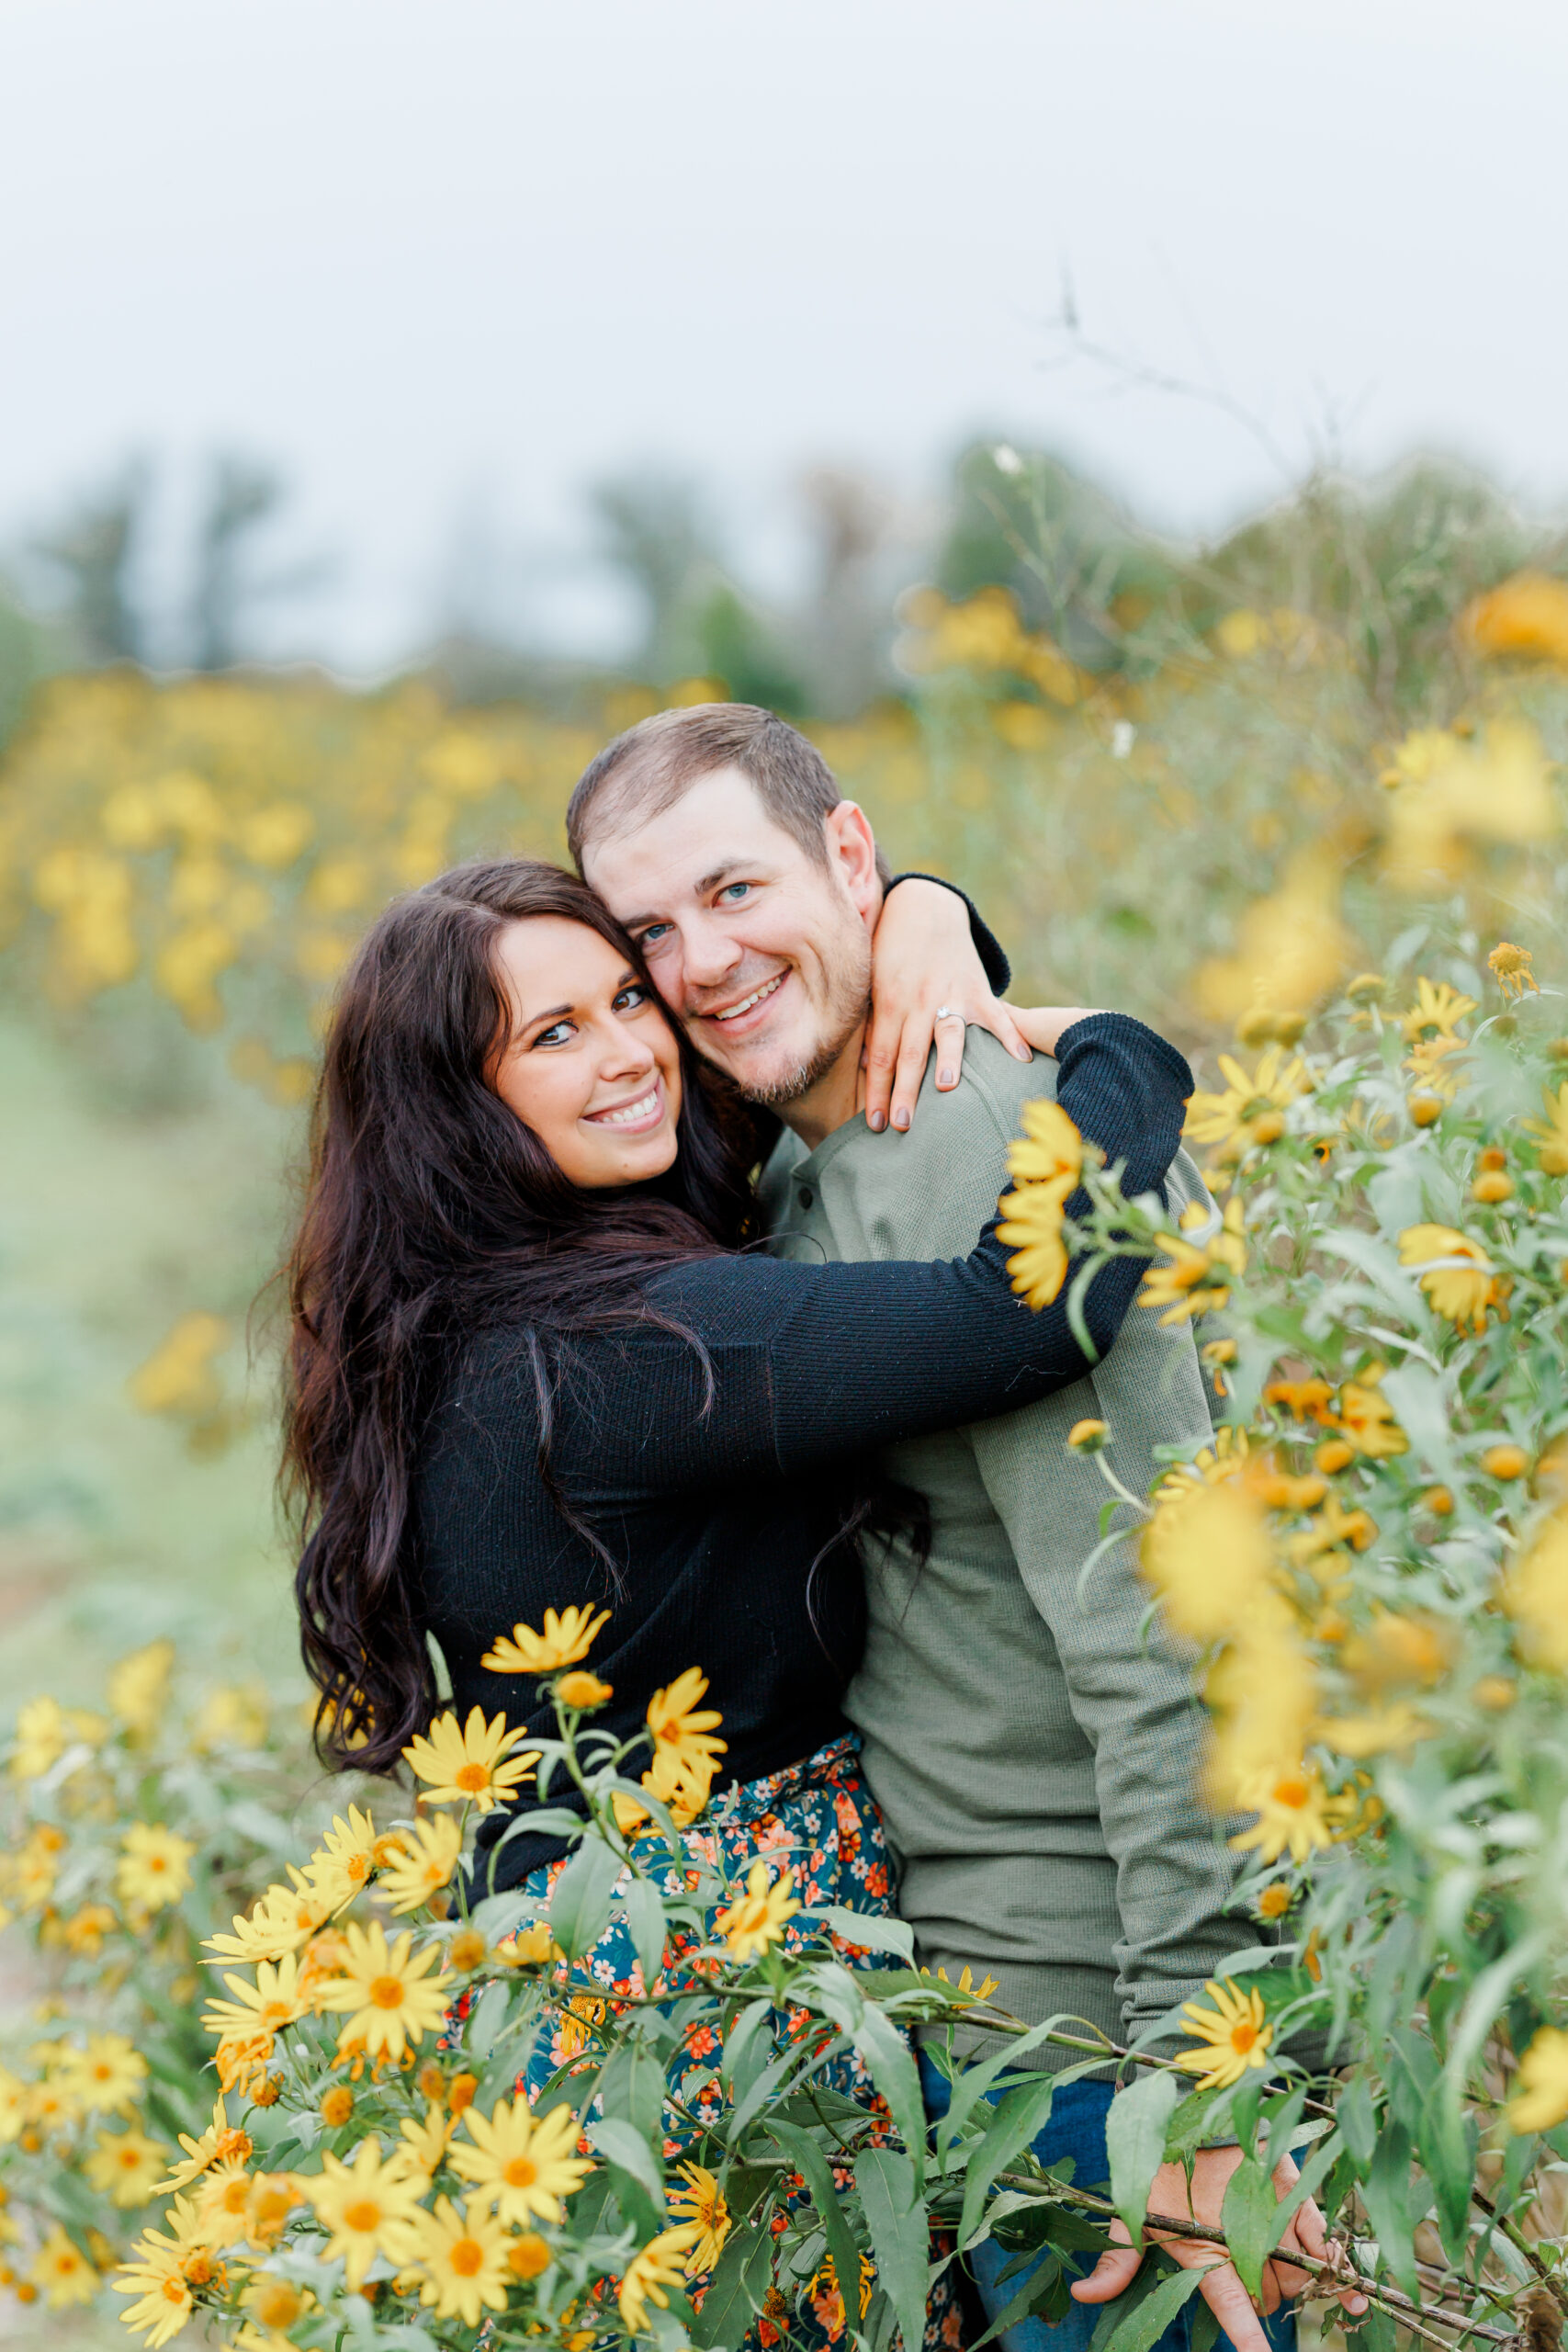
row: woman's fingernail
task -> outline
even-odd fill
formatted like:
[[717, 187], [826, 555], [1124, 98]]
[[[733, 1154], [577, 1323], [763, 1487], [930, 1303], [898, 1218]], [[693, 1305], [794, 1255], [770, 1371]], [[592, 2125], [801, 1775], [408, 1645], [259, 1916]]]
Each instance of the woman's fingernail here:
[[938, 1072], [937, 1082], [939, 1088], [952, 1088], [956, 1082], [956, 1073], [950, 1069], [943, 1069]]
[[1016, 1057], [1025, 1062], [1030, 1061], [1032, 1057], [1032, 1050], [1026, 1043], [1020, 1043], [1012, 1049]]
[[886, 1114], [879, 1110], [869, 1114], [867, 1123], [872, 1132], [881, 1133], [886, 1125]]
[[897, 1129], [903, 1131], [908, 1128], [910, 1122], [910, 1114], [908, 1109], [900, 1107], [894, 1114], [894, 1125]]

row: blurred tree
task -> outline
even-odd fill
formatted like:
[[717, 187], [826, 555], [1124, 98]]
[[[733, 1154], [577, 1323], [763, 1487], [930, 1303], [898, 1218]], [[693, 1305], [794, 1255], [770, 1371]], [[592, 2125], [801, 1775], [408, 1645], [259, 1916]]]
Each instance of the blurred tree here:
[[713, 587], [697, 616], [696, 634], [701, 674], [722, 681], [731, 700], [765, 707], [794, 718], [820, 708], [789, 663], [784, 651], [764, 618], [726, 581]]
[[146, 619], [136, 600], [132, 569], [144, 526], [151, 485], [150, 470], [144, 458], [128, 463], [117, 481], [85, 501], [61, 530], [35, 543], [33, 552], [64, 582], [63, 615], [78, 659], [88, 664], [146, 659]]
[[287, 496], [283, 481], [271, 467], [231, 452], [213, 458], [205, 505], [197, 528], [188, 618], [190, 667], [209, 672], [229, 669], [246, 657], [245, 625], [257, 603], [302, 594], [324, 577], [329, 566], [319, 558], [269, 577], [258, 576], [250, 560], [255, 532], [274, 517]]
[[22, 607], [6, 582], [0, 581], [0, 748], [5, 744], [20, 722], [31, 689], [39, 680], [60, 667], [62, 650], [51, 631]]
[[797, 630], [813, 712], [829, 718], [857, 715], [890, 684], [886, 653], [896, 583], [887, 576], [894, 507], [886, 494], [862, 476], [837, 469], [817, 468], [805, 476], [799, 485], [815, 543], [815, 580]]
[[605, 554], [638, 593], [644, 606], [644, 639], [631, 667], [652, 681], [664, 684], [693, 673], [703, 666], [702, 615], [723, 577], [711, 528], [691, 483], [652, 473], [602, 482], [591, 492], [592, 503], [604, 529]]

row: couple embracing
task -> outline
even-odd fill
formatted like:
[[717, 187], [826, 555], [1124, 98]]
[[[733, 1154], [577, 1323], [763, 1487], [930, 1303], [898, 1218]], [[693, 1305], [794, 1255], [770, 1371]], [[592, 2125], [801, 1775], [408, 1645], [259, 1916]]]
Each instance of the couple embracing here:
[[[1088, 1290], [1086, 1354], [1059, 1300], [1037, 1315], [1013, 1298], [993, 1220], [1022, 1104], [1050, 1093], [1126, 1179], [1179, 1208], [1201, 1189], [1179, 1144], [1191, 1073], [1170, 1046], [1121, 1013], [1003, 1006], [1006, 960], [960, 895], [923, 876], [890, 878], [866, 820], [804, 737], [764, 710], [717, 704], [660, 714], [613, 742], [583, 774], [567, 813], [576, 875], [525, 859], [461, 865], [385, 910], [345, 975], [327, 1044], [309, 1193], [294, 1259], [288, 1464], [309, 1518], [299, 1586], [306, 1660], [323, 1697], [323, 1750], [333, 1761], [389, 1770], [434, 1711], [434, 1640], [460, 1716], [517, 1701], [483, 1662], [499, 1633], [581, 1603], [610, 1611], [592, 1661], [612, 1692], [597, 1720], [626, 1738], [695, 1657], [723, 1723], [705, 1822], [731, 1862], [786, 1851], [807, 1900], [903, 1914], [923, 1965], [996, 1979], [998, 2003], [1030, 2024], [1066, 2012], [1126, 2042], [1186, 1998], [1252, 1930], [1225, 1908], [1233, 1870], [1197, 1794], [1201, 1718], [1184, 1664], [1141, 1630], [1145, 1600], [1130, 1541], [1079, 1575], [1099, 1540], [1102, 1481], [1064, 1442], [1078, 1418], [1104, 1420], [1122, 1484], [1146, 1491], [1162, 1445], [1195, 1450], [1211, 1428], [1191, 1333], [1130, 1312], [1141, 1264], [1114, 1258]], [[1036, 2151], [1102, 2181], [1110, 2083], [1066, 2086]], [[1032, 2319], [1007, 2333], [1008, 2352], [1079, 2346], [1138, 2267], [1132, 2248], [1103, 2256], [1058, 2328]], [[1150, 2209], [1216, 2221], [1236, 2150], [1216, 2146], [1156, 2184]], [[494, 1855], [496, 1884], [544, 1896], [566, 1849], [525, 1826]], [[1265, 2328], [1229, 2266], [1213, 2267], [1202, 2289], [1238, 2352], [1265, 2352]], [[988, 2243], [975, 2267], [991, 2317], [1015, 2294]], [[1307, 2203], [1281, 2245], [1319, 2255], [1322, 2225]], [[1270, 2310], [1303, 2282], [1283, 2259], [1265, 2276]], [[484, 1823], [479, 1860], [529, 1801]], [[628, 1973], [610, 1948], [590, 1964], [605, 1985]], [[933, 2112], [948, 2086], [930, 2055], [922, 2069]], [[1216, 2249], [1185, 2240], [1177, 2258], [1213, 2264]]]

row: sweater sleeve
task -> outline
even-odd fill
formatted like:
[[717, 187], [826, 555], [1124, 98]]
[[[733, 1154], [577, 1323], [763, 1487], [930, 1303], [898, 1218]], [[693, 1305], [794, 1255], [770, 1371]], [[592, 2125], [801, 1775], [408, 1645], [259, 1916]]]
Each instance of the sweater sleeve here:
[[[865, 1262], [806, 1265], [733, 1257], [702, 1261], [659, 1277], [649, 1293], [660, 1314], [701, 1342], [701, 1351], [670, 1330], [625, 1344], [615, 1381], [616, 1412], [593, 1414], [594, 1468], [649, 1492], [832, 1464], [883, 1444], [1008, 1412], [1083, 1375], [1113, 1341], [1145, 1268], [1141, 1258], [1114, 1258], [1096, 1273], [1083, 1305], [1092, 1355], [1073, 1336], [1066, 1306], [1078, 1264], [1072, 1263], [1055, 1302], [1036, 1314], [1012, 1295], [994, 1219], [967, 1260], [933, 1263]], [[1130, 1195], [1159, 1188], [1178, 1149], [1190, 1071], [1177, 1051], [1128, 1016], [1098, 1013], [1076, 1023], [1061, 1039], [1057, 1099], [1084, 1136], [1124, 1165], [1123, 1184]]]

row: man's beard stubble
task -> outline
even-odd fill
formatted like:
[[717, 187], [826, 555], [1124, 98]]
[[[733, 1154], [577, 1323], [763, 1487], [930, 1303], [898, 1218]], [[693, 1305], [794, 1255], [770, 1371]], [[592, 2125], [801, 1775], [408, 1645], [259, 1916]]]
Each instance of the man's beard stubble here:
[[830, 973], [831, 991], [823, 1014], [823, 1032], [813, 1052], [793, 1069], [768, 1082], [748, 1084], [737, 1081], [745, 1099], [762, 1107], [781, 1109], [809, 1092], [833, 1068], [872, 1010], [870, 990], [871, 950], [863, 932], [863, 957], [855, 957], [856, 969], [839, 968]]

